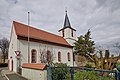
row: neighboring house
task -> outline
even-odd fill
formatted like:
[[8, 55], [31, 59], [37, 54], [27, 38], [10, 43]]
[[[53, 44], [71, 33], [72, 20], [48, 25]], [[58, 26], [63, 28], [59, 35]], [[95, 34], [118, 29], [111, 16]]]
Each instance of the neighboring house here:
[[[13, 22], [11, 33], [10, 39], [9, 52], [8, 56], [9, 66], [9, 70], [16, 72], [18, 72], [18, 68], [20, 68], [23, 64], [24, 63], [30, 63], [28, 64], [35, 63], [43, 63], [43, 62], [48, 64], [52, 62], [50, 60], [55, 63], [67, 63], [68, 66], [74, 66], [74, 62], [73, 57], [74, 59], [73, 52], [73, 42], [75, 41], [76, 37], [76, 30], [71, 27], [67, 14], [67, 11], [66, 14], [63, 28], [59, 30], [60, 36], [38, 29], [34, 28], [35, 27], [30, 26], [14, 21]], [[15, 53], [20, 53], [20, 56], [19, 54], [15, 55], [17, 54]], [[50, 58], [51, 56], [52, 54], [52, 59]], [[21, 57], [16, 57], [19, 56]], [[42, 60], [43, 59], [45, 60]]]

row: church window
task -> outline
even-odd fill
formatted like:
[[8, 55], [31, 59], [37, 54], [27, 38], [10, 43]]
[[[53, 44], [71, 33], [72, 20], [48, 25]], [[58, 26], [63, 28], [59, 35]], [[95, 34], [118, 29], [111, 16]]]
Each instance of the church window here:
[[75, 53], [73, 53], [73, 61], [75, 61]]
[[71, 28], [71, 35], [73, 38], [73, 30]]
[[50, 62], [50, 51], [48, 49], [47, 54], [47, 61], [49, 65]]
[[62, 30], [62, 34], [64, 38], [64, 30]]
[[70, 61], [70, 55], [69, 51], [67, 55], [68, 57], [68, 61]]
[[36, 55], [37, 51], [34, 49], [32, 49], [31, 54], [31, 63], [36, 63]]
[[58, 61], [61, 62], [61, 52], [58, 52]]

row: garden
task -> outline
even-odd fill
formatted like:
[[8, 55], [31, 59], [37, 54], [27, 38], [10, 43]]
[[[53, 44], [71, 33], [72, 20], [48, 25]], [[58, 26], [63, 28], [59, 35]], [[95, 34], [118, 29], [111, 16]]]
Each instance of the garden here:
[[[65, 65], [67, 64], [58, 63], [54, 64], [57, 66], [51, 67], [51, 71], [52, 75], [51, 73], [52, 77], [52, 80], [115, 80], [115, 72], [117, 71], [113, 70], [95, 70], [94, 68], [80, 67], [69, 67]], [[103, 74], [107, 74], [107, 76], [105, 75]]]

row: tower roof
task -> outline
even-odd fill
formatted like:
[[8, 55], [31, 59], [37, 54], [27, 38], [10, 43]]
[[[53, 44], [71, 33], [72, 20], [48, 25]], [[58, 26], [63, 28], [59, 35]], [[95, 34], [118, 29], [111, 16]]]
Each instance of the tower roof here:
[[72, 28], [67, 14], [67, 9], [66, 12], [64, 24], [63, 28], [58, 31], [65, 30], [63, 29], [69, 28], [75, 31], [76, 31], [76, 30]]
[[67, 13], [67, 9], [66, 12], [64, 24], [64, 28], [69, 27], [71, 27], [69, 19]]

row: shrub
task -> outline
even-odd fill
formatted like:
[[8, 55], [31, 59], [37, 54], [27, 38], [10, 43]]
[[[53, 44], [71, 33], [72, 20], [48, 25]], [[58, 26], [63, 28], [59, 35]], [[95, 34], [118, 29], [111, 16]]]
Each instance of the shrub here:
[[118, 62], [117, 61], [116, 66], [120, 66], [120, 62]]
[[[115, 78], [113, 77], [107, 77], [99, 76], [97, 72], [93, 71], [77, 71], [74, 75], [74, 80], [103, 80], [101, 79], [106, 80], [115, 80]], [[68, 73], [66, 76], [66, 80], [70, 80], [70, 75]]]
[[[60, 80], [65, 79], [65, 75], [67, 74], [68, 70], [66, 68], [62, 68], [63, 67], [67, 67], [67, 64], [60, 63], [56, 63], [52, 69], [52, 79], [55, 80]], [[58, 68], [56, 68], [57, 66]], [[59, 68], [59, 67], [60, 67], [60, 68]]]
[[88, 62], [85, 64], [85, 67], [91, 68], [96, 66], [95, 65], [93, 62]]

